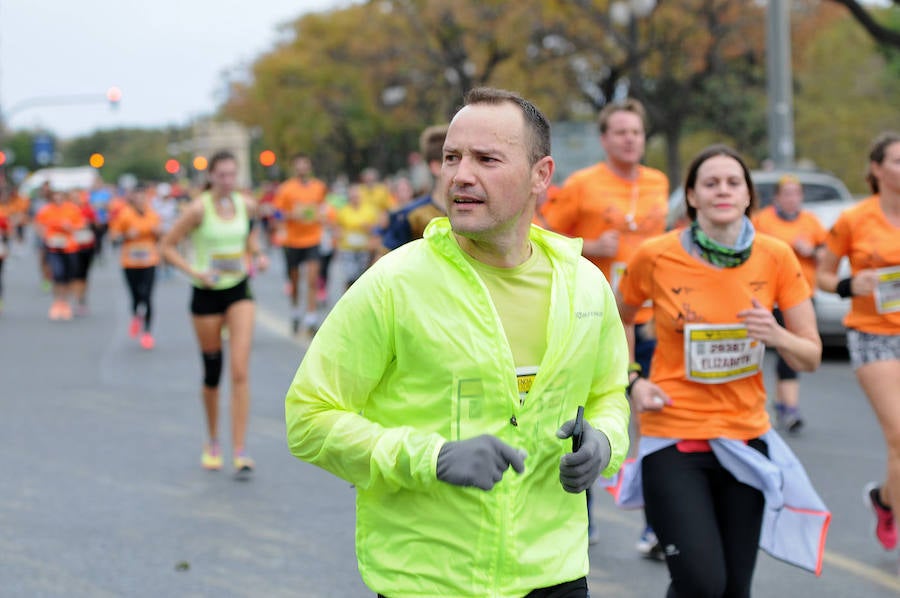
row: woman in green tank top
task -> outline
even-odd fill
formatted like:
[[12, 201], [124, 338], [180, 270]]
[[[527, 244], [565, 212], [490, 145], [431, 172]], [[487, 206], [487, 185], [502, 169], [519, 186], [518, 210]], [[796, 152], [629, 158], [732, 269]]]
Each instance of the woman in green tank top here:
[[[209, 438], [204, 445], [201, 462], [205, 469], [220, 470], [223, 462], [218, 433], [219, 383], [223, 364], [222, 345], [222, 329], [227, 325], [230, 358], [233, 465], [237, 476], [244, 477], [252, 472], [255, 462], [246, 454], [246, 432], [249, 413], [249, 364], [255, 309], [248, 282], [251, 262], [259, 272], [268, 268], [268, 259], [260, 250], [257, 234], [249, 225], [257, 207], [254, 200], [236, 192], [237, 162], [233, 154], [219, 151], [209, 160], [207, 189], [193, 200], [162, 240], [162, 252], [166, 260], [190, 277], [193, 284], [191, 306], [193, 324], [202, 356], [204, 371], [202, 393]], [[178, 244], [188, 237], [194, 254], [190, 261], [179, 253]]]

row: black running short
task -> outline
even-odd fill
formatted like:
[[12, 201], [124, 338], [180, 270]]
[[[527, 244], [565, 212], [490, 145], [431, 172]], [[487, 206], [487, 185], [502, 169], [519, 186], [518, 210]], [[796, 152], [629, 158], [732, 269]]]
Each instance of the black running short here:
[[191, 300], [190, 309], [191, 313], [195, 316], [224, 314], [231, 305], [241, 300], [254, 300], [246, 278], [234, 286], [229, 288], [218, 290], [194, 287]]
[[303, 248], [287, 247], [283, 247], [284, 253], [284, 258], [287, 276], [290, 276], [291, 271], [299, 267], [302, 263], [313, 260], [318, 260], [320, 256], [319, 249], [319, 245]]

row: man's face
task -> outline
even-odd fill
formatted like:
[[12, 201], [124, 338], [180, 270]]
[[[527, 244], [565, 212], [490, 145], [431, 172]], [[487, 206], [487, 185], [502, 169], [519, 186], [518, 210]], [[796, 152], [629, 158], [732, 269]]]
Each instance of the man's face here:
[[600, 136], [601, 143], [607, 155], [609, 161], [618, 164], [628, 166], [637, 165], [643, 157], [645, 146], [645, 133], [641, 117], [633, 112], [620, 110], [611, 114], [607, 122], [607, 131]]
[[361, 172], [360, 176], [360, 180], [364, 185], [369, 186], [374, 185], [378, 180], [378, 172], [370, 168], [366, 168]]
[[782, 211], [788, 214], [796, 214], [801, 210], [803, 199], [803, 190], [800, 182], [783, 182], [775, 196], [774, 201]]
[[297, 177], [304, 178], [310, 175], [312, 171], [312, 166], [311, 162], [308, 158], [304, 157], [300, 157], [295, 160], [293, 164], [295, 174]]
[[526, 134], [524, 116], [515, 104], [505, 102], [498, 105], [477, 104], [466, 106], [453, 118], [445, 141], [440, 186], [447, 200], [447, 211], [454, 232], [469, 239], [486, 241], [499, 240], [514, 231], [521, 231], [526, 235], [533, 214], [535, 197], [546, 188], [553, 168], [552, 158], [545, 157], [532, 166], [529, 162], [530, 139]]

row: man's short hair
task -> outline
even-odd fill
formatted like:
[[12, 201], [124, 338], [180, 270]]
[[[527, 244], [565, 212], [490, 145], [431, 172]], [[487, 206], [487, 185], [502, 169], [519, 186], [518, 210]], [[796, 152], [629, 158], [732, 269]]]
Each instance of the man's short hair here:
[[471, 89], [464, 97], [464, 106], [479, 104], [498, 105], [507, 102], [514, 103], [519, 107], [523, 114], [529, 138], [529, 145], [528, 149], [530, 164], [534, 165], [540, 159], [551, 154], [550, 127], [549, 122], [540, 110], [532, 103], [513, 92], [495, 88], [479, 87]]
[[785, 185], [794, 184], [801, 185], [800, 179], [796, 176], [792, 174], [783, 174], [778, 180], [776, 186], [776, 192], [780, 191]]
[[441, 162], [443, 158], [443, 146], [446, 136], [448, 128], [447, 124], [428, 126], [421, 134], [419, 140], [420, 151], [426, 163], [436, 162]]
[[634, 98], [627, 98], [627, 99], [608, 103], [602, 108], [598, 115], [598, 126], [601, 135], [606, 133], [609, 120], [614, 113], [619, 112], [630, 112], [638, 115], [646, 129], [646, 111], [642, 103], [638, 100]]

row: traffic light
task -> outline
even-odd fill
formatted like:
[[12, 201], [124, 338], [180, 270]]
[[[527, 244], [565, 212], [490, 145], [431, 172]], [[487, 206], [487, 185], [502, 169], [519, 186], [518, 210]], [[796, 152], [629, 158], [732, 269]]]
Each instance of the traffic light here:
[[203, 171], [207, 169], [208, 163], [207, 159], [203, 156], [196, 156], [193, 160], [193, 165], [194, 169], [198, 171]]
[[89, 158], [89, 164], [94, 168], [100, 169], [105, 163], [105, 159], [103, 155], [99, 153], [93, 153]]
[[175, 159], [168, 159], [165, 164], [165, 169], [168, 174], [174, 175], [178, 173], [180, 169], [180, 163]]
[[4, 165], [5, 164], [7, 160], [7, 156], [5, 152], [1, 150], [0, 151], [0, 166]]
[[275, 153], [271, 150], [263, 150], [259, 155], [259, 161], [261, 165], [268, 168], [274, 165], [276, 161], [276, 157]]

